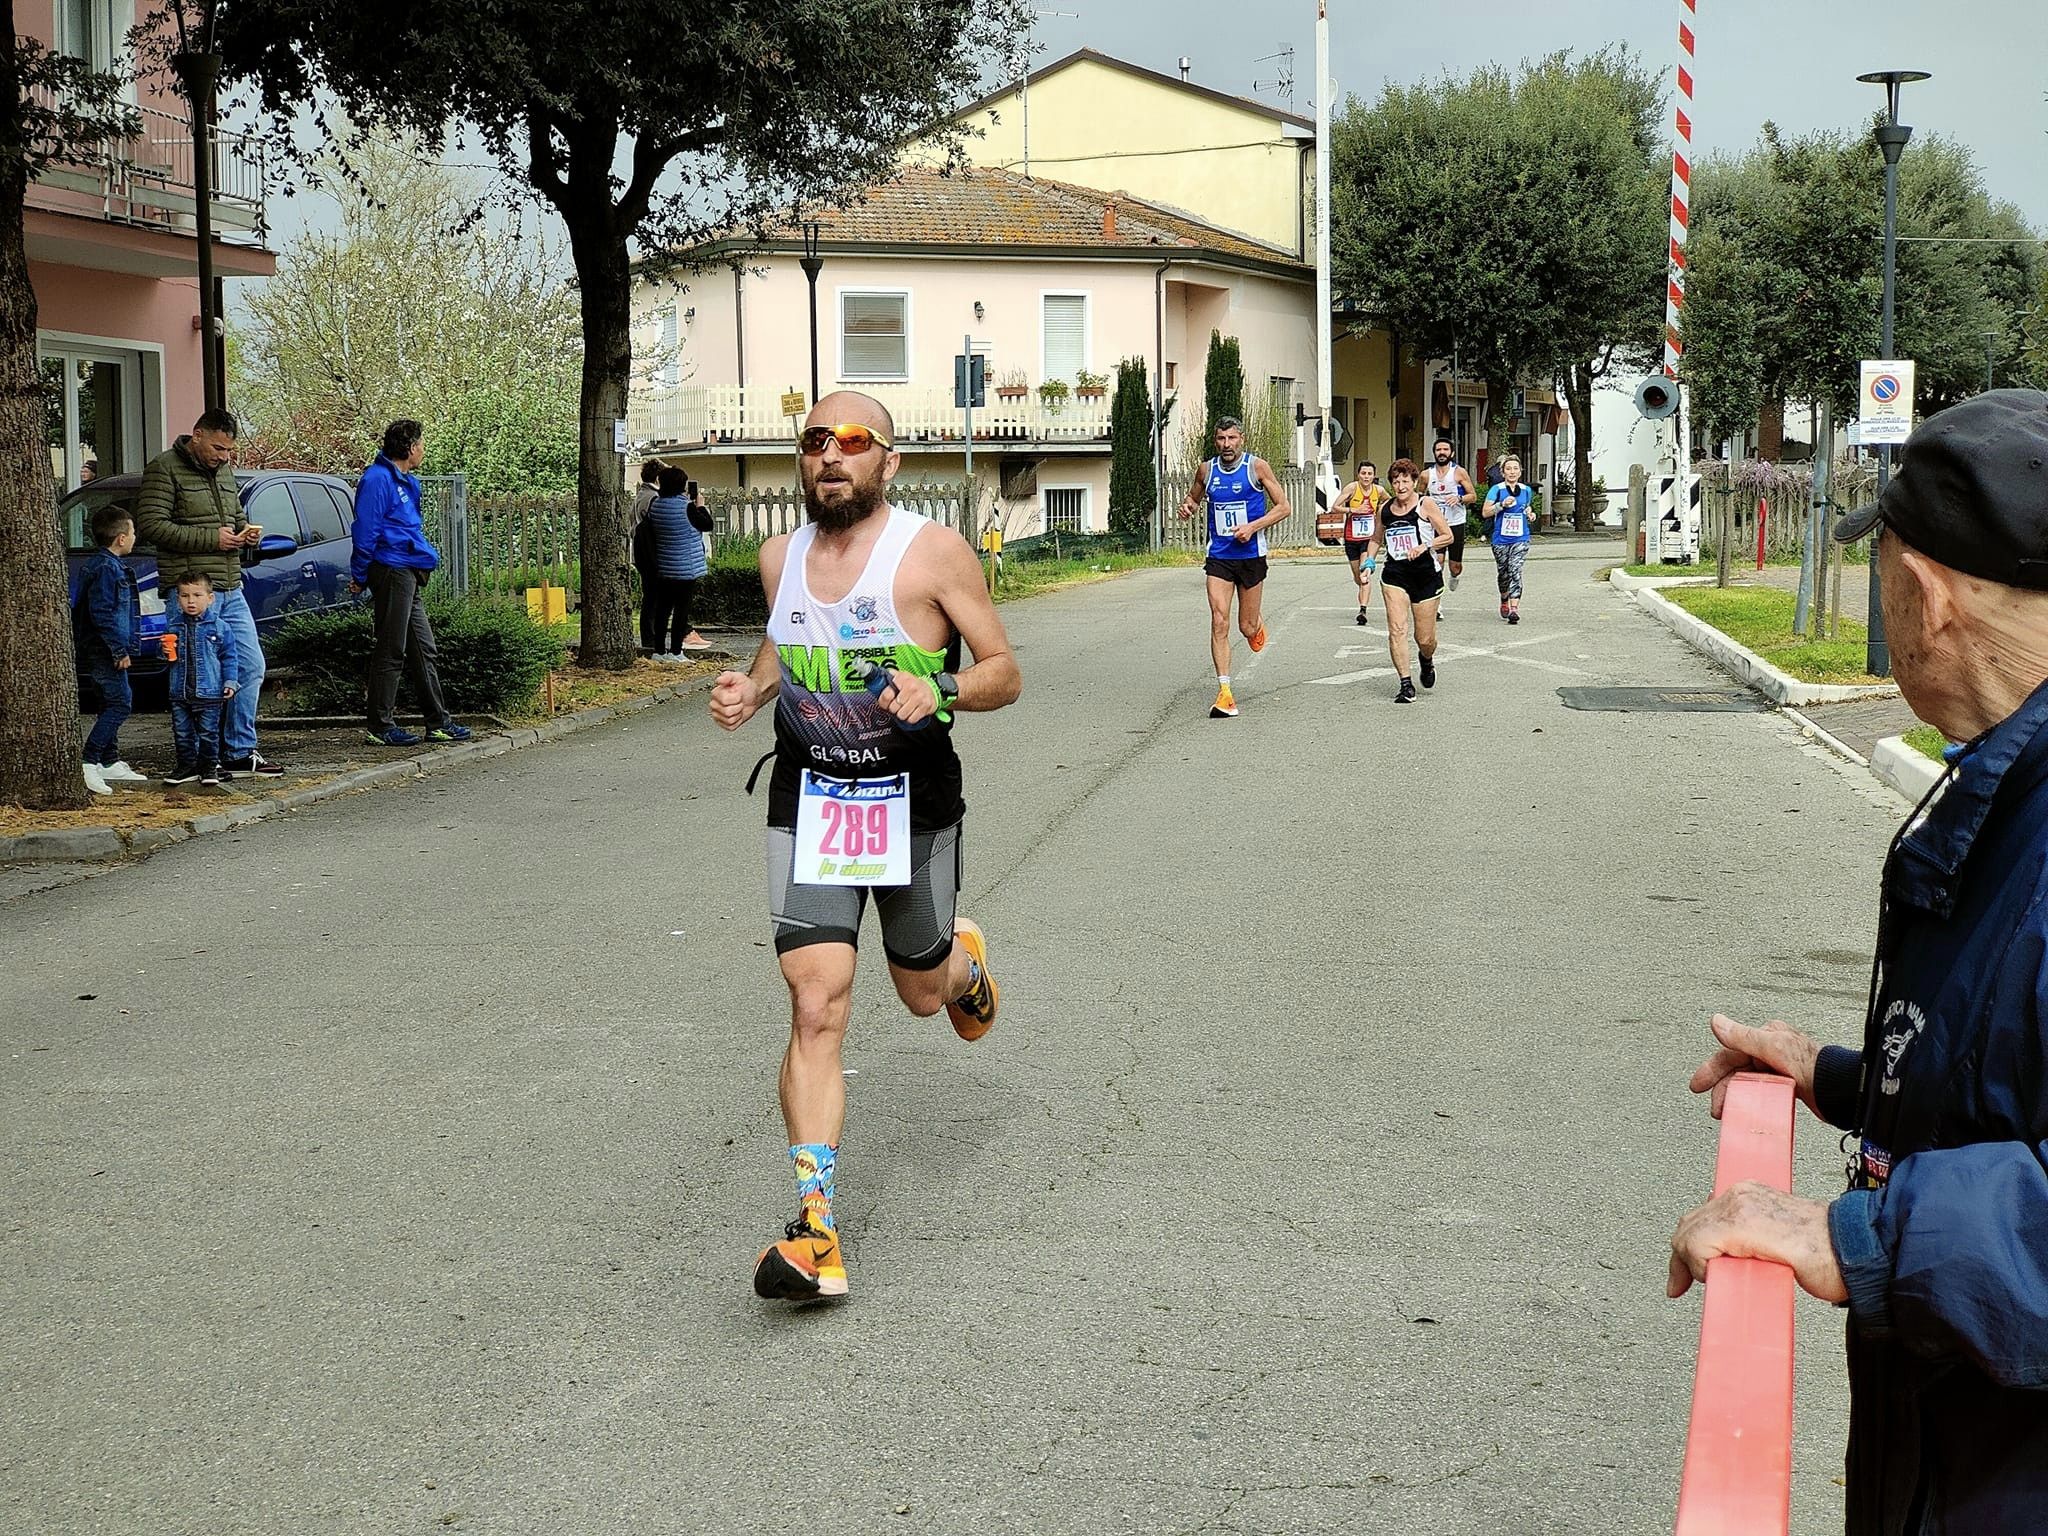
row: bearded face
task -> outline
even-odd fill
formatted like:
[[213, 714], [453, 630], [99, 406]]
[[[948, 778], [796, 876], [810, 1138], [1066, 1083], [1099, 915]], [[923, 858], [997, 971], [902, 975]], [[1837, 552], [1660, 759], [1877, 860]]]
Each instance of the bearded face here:
[[835, 445], [822, 455], [804, 458], [801, 465], [803, 490], [809, 520], [827, 531], [842, 531], [855, 525], [884, 507], [886, 499], [885, 465], [889, 454], [878, 446], [850, 459]]

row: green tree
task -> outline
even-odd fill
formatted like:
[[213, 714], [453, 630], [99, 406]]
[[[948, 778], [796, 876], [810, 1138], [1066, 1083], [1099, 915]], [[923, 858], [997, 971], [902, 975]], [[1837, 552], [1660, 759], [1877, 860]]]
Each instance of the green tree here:
[[1216, 424], [1225, 417], [1245, 419], [1245, 381], [1239, 341], [1235, 336], [1225, 337], [1217, 330], [1212, 330], [1204, 374], [1205, 415], [1201, 441], [1196, 450], [1197, 456], [1206, 454], [1213, 439]]
[[1633, 55], [1617, 48], [1578, 60], [1557, 53], [1512, 76], [1494, 66], [1419, 86], [1390, 85], [1376, 103], [1348, 102], [1332, 129], [1333, 276], [1338, 289], [1369, 318], [1427, 356], [1453, 357], [1488, 384], [1493, 452], [1504, 452], [1509, 427], [1506, 398], [1517, 381], [1531, 374], [1564, 376], [1579, 411], [1582, 458], [1590, 454], [1590, 397], [1593, 380], [1618, 363], [1644, 359], [1654, 346], [1663, 290], [1663, 159], [1656, 135], [1661, 98], [1656, 80]]
[[308, 230], [281, 251], [277, 273], [250, 301], [251, 322], [233, 350], [234, 397], [249, 420], [251, 460], [341, 472], [364, 465], [390, 419], [413, 416], [427, 425], [429, 468], [466, 475], [474, 492], [569, 494], [576, 488], [580, 345], [576, 299], [560, 250], [515, 216], [487, 222], [472, 217], [484, 196], [475, 178], [421, 158], [414, 146], [380, 135], [361, 142], [345, 175], [333, 178], [339, 230]]
[[1141, 356], [1120, 361], [1111, 409], [1112, 456], [1110, 473], [1108, 523], [1112, 531], [1134, 536], [1149, 536], [1158, 502], [1153, 451], [1153, 411], [1147, 365]]
[[1986, 388], [1987, 357], [1994, 385], [2025, 382], [2023, 325], [2040, 286], [2043, 265], [2035, 233], [2018, 209], [1989, 196], [1967, 146], [1939, 135], [1914, 140], [1900, 162], [1898, 228], [1907, 238], [1898, 243], [1895, 351], [1916, 361], [1916, 403], [1923, 413], [1933, 413]]
[[230, 78], [252, 78], [282, 128], [301, 107], [338, 101], [355, 121], [413, 132], [431, 154], [465, 124], [524, 195], [537, 196], [562, 218], [577, 282], [583, 345], [578, 422], [582, 656], [586, 663], [623, 668], [635, 658], [622, 460], [613, 447], [614, 422], [625, 415], [631, 356], [631, 247], [656, 268], [719, 232], [760, 228], [788, 206], [847, 202], [895, 168], [904, 142], [921, 135], [957, 157], [961, 137], [948, 118], [1027, 27], [1023, 0], [747, 0], [504, 0], [487, 8], [320, 0], [234, 0], [222, 13], [221, 45]]
[[55, 509], [56, 488], [46, 444], [45, 396], [37, 352], [38, 307], [28, 271], [24, 237], [27, 190], [31, 180], [53, 163], [68, 162], [91, 172], [99, 145], [141, 132], [137, 114], [120, 99], [124, 82], [43, 48], [11, 27], [0, 45], [0, 97], [9, 107], [0, 117], [0, 440], [12, 445], [0, 458], [0, 708], [0, 799], [33, 809], [77, 807], [90, 801], [80, 771], [75, 660], [71, 639], [66, 564]]

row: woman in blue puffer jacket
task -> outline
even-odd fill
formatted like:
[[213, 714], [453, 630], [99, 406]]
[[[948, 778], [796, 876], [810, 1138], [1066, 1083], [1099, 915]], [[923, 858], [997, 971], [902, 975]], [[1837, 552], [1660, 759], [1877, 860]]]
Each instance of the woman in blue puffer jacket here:
[[709, 570], [704, 536], [712, 530], [712, 521], [683, 469], [666, 467], [660, 473], [657, 496], [645, 513], [645, 521], [653, 529], [655, 545], [654, 572], [645, 601], [649, 610], [648, 631], [657, 659], [678, 660], [685, 648], [702, 648], [709, 644], [691, 626], [690, 611], [697, 585]]

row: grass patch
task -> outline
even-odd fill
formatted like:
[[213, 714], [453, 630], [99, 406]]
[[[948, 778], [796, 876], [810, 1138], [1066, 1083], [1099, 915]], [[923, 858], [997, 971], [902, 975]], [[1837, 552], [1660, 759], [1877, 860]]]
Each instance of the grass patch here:
[[[662, 664], [640, 657], [627, 669], [617, 671], [571, 665], [557, 668], [553, 674], [554, 715], [559, 716], [618, 703], [657, 691], [661, 688], [716, 673], [736, 664], [722, 655], [715, 658], [694, 659], [681, 664]], [[528, 707], [504, 717], [514, 725], [532, 725], [551, 718], [546, 711], [547, 689], [543, 687]]]
[[1710, 564], [1703, 562], [1695, 565], [1655, 563], [1633, 563], [1620, 567], [1627, 575], [1635, 577], [1679, 577], [1712, 579], [1714, 573]]
[[1825, 640], [1799, 639], [1792, 634], [1795, 594], [1765, 587], [1679, 587], [1665, 590], [1661, 595], [1792, 676], [1806, 682], [1828, 684], [1873, 684], [1883, 681], [1865, 672], [1866, 630], [1863, 624], [1844, 618], [1839, 638]]
[[1946, 764], [1944, 751], [1948, 744], [1947, 739], [1938, 729], [1927, 725], [1917, 725], [1903, 733], [1902, 739], [1907, 745], [1933, 761]]
[[1003, 602], [1075, 585], [1102, 580], [1137, 569], [1200, 565], [1204, 552], [1168, 548], [1157, 552], [1113, 553], [1087, 558], [1055, 560], [1010, 561], [1005, 564], [994, 594], [996, 601]]

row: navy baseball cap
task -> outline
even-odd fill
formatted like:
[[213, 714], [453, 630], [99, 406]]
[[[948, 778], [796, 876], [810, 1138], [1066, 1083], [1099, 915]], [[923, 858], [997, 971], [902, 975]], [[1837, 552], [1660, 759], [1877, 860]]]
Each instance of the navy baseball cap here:
[[2005, 388], [1977, 395], [1929, 418], [1912, 433], [1902, 449], [1896, 473], [1877, 502], [1842, 516], [1834, 526], [1833, 537], [1844, 544], [1860, 540], [1881, 522], [1913, 548], [1949, 568], [2004, 585], [2048, 591], [2048, 392]]

